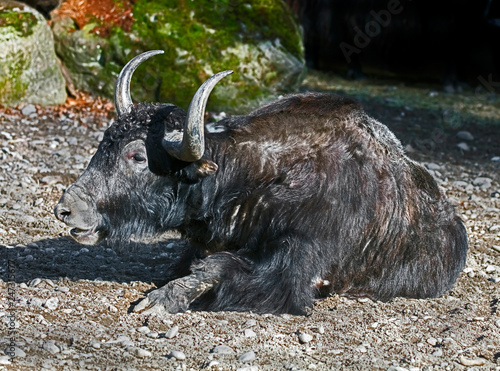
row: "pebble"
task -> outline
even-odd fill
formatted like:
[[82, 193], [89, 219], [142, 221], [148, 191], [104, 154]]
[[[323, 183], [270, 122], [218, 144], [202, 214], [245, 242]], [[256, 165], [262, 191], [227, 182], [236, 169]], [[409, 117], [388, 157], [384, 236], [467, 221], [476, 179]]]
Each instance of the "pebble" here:
[[438, 348], [438, 349], [435, 350], [432, 354], [432, 355], [437, 357], [441, 357], [443, 356], [443, 352], [442, 350]]
[[143, 334], [146, 334], [151, 331], [147, 326], [141, 326], [143, 327], [136, 328], [136, 331]]
[[177, 325], [175, 325], [166, 332], [165, 337], [169, 339], [171, 339], [178, 335], [178, 331], [179, 329]]
[[459, 361], [462, 365], [467, 366], [481, 366], [485, 364], [486, 362], [486, 360], [482, 358], [469, 359], [462, 355], [459, 357]]
[[254, 352], [253, 351], [249, 351], [244, 353], [239, 357], [238, 356], [238, 360], [242, 362], [250, 362], [255, 360], [256, 358], [256, 356]]
[[149, 351], [141, 348], [135, 347], [130, 347], [126, 350], [130, 353], [139, 358], [144, 358], [153, 356], [151, 355], [153, 354]]
[[300, 342], [300, 343], [305, 344], [313, 340], [313, 336], [309, 334], [301, 332], [298, 333], [298, 338]]
[[492, 249], [498, 252], [500, 252], [500, 246], [498, 245], [492, 245]]
[[50, 310], [54, 310], [57, 308], [59, 301], [60, 300], [56, 297], [46, 300], [46, 302], [44, 303], [44, 307]]
[[491, 187], [492, 180], [491, 178], [483, 177], [477, 177], [473, 182], [474, 185], [479, 187], [483, 190], [485, 190]]
[[491, 158], [491, 161], [494, 162], [500, 162], [500, 156], [495, 156]]
[[0, 356], [0, 365], [10, 365], [11, 363], [10, 358], [12, 357], [8, 356]]
[[462, 150], [468, 152], [466, 151], [470, 151], [470, 148], [468, 144], [464, 142], [460, 142], [455, 146]]
[[35, 287], [41, 283], [43, 281], [39, 278], [37, 278], [33, 279], [29, 284], [29, 287]]
[[28, 116], [37, 112], [37, 111], [36, 107], [32, 104], [27, 104], [23, 109], [22, 107], [21, 113], [26, 116]]
[[500, 269], [499, 268], [499, 267], [492, 265], [488, 265], [485, 270], [487, 274], [488, 273], [492, 273]]
[[500, 319], [496, 321], [495, 324], [499, 329], [500, 327]]
[[170, 352], [169, 357], [174, 358], [178, 360], [184, 360], [186, 359], [186, 355], [183, 352], [174, 350]]
[[159, 336], [158, 332], [154, 331], [151, 331], [147, 333], [146, 336], [150, 338], [158, 338]]
[[44, 343], [42, 347], [42, 348], [48, 351], [53, 354], [56, 354], [60, 352], [60, 351], [59, 347], [55, 345], [55, 341], [53, 340], [49, 340], [45, 342]]
[[433, 163], [430, 163], [426, 164], [427, 169], [432, 170], [440, 170], [441, 168], [442, 167], [437, 164]]
[[457, 138], [462, 140], [469, 141], [473, 141], [474, 139], [473, 135], [470, 132], [466, 131], [459, 131], [456, 135]]
[[211, 353], [218, 354], [234, 354], [234, 350], [228, 346], [226, 345], [217, 345], [219, 346], [215, 346], [211, 351]]
[[67, 287], [63, 286], [60, 286], [55, 289], [57, 291], [66, 293], [70, 291], [71, 290]]
[[252, 327], [257, 325], [257, 321], [254, 319], [249, 319], [245, 322], [244, 326], [248, 327]]
[[256, 334], [253, 330], [249, 329], [245, 329], [244, 332], [244, 336], [247, 337], [255, 337], [256, 335]]
[[91, 346], [95, 349], [100, 349], [101, 347], [101, 343], [98, 341], [93, 341], [91, 344]]
[[437, 344], [437, 340], [435, 338], [431, 337], [432, 338], [427, 339], [427, 343], [431, 345], [432, 346], [436, 346]]

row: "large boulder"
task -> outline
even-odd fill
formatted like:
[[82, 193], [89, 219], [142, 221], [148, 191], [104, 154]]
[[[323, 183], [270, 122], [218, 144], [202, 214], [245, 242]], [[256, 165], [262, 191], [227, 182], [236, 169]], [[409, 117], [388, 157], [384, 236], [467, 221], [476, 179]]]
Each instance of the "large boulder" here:
[[45, 19], [40, 13], [24, 4], [12, 1], [0, 0], [0, 104], [7, 105], [14, 105], [22, 102], [48, 105], [61, 103], [66, 100], [65, 82], [60, 69], [55, 53], [52, 32]]
[[214, 73], [230, 69], [234, 70], [234, 74], [224, 80], [219, 88], [215, 89], [209, 102], [211, 109], [226, 110], [235, 113], [245, 110], [272, 96], [295, 90], [300, 84], [305, 74], [304, 51], [300, 31], [294, 17], [284, 2], [280, 0], [229, 0], [223, 1], [201, 0], [101, 0], [68, 0], [52, 14], [57, 53], [62, 59], [76, 87], [96, 94], [112, 97], [116, 78], [122, 67], [133, 57], [147, 50], [158, 49], [165, 50], [165, 54], [152, 58], [137, 70], [132, 81], [132, 97], [137, 101], [158, 101], [171, 102], [186, 108], [198, 86]]

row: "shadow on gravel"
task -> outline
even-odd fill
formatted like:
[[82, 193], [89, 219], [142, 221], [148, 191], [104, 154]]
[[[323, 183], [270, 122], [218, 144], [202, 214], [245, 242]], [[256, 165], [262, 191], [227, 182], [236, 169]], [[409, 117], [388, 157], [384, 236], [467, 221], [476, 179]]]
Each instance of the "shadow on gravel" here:
[[20, 245], [10, 248], [0, 245], [0, 278], [5, 281], [28, 282], [36, 278], [55, 280], [66, 277], [72, 280], [100, 280], [131, 283], [132, 281], [153, 282], [158, 285], [178, 277], [180, 274], [175, 269], [183, 255], [186, 245], [183, 240], [173, 239], [153, 244], [142, 244], [136, 243], [118, 247], [100, 246], [84, 246], [67, 237], [37, 241], [26, 246]]

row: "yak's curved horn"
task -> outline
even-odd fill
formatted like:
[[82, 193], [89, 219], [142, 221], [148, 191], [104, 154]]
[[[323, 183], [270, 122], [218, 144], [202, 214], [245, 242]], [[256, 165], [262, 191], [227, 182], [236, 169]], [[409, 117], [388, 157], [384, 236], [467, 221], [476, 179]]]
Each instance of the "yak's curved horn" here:
[[153, 50], [142, 53], [130, 60], [121, 71], [117, 79], [115, 86], [114, 100], [115, 106], [118, 116], [129, 113], [133, 105], [130, 93], [130, 82], [134, 72], [140, 64], [151, 57], [151, 56], [164, 53], [162, 50]]
[[206, 104], [212, 90], [220, 80], [233, 72], [230, 70], [215, 74], [202, 84], [194, 96], [189, 106], [186, 119], [184, 126], [183, 133], [175, 132], [166, 133], [163, 142], [163, 146], [170, 155], [180, 160], [188, 162], [193, 162], [199, 160], [203, 155], [205, 146], [204, 141], [204, 117]]

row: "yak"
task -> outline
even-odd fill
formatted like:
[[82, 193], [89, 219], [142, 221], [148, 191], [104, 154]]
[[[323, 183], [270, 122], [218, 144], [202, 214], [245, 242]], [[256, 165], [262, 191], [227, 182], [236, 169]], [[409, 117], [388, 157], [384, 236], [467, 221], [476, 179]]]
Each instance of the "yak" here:
[[171, 230], [178, 230], [187, 241], [186, 254], [179, 264], [182, 275], [148, 294], [133, 310], [148, 313], [175, 313], [190, 309], [305, 314], [319, 298], [333, 294], [387, 301], [394, 297], [425, 298], [438, 296], [451, 289], [465, 263], [467, 248], [466, 230], [455, 210], [426, 169], [406, 156], [400, 142], [387, 127], [365, 113], [355, 100], [323, 93], [310, 92], [285, 96], [246, 115], [228, 117], [216, 123], [216, 130], [207, 130], [204, 124], [205, 108], [210, 93], [217, 83], [233, 71], [224, 71], [209, 78], [194, 95], [187, 112], [173, 104], [133, 103], [130, 94], [130, 82], [134, 71], [145, 59], [163, 52], [153, 50], [136, 56], [121, 70], [115, 89], [116, 120], [107, 130], [87, 168], [74, 184], [67, 188], [54, 210], [57, 218], [72, 227], [70, 233], [80, 243], [89, 244], [147, 240]]

